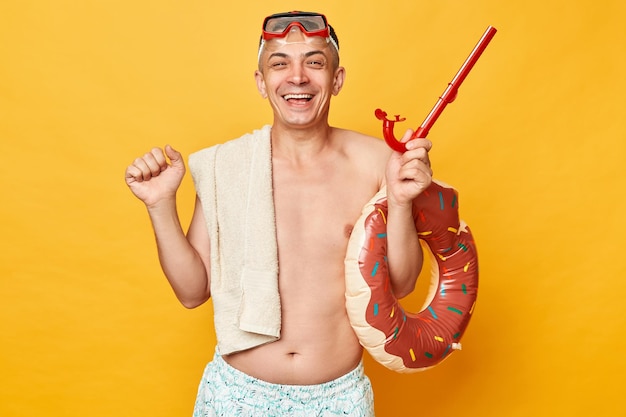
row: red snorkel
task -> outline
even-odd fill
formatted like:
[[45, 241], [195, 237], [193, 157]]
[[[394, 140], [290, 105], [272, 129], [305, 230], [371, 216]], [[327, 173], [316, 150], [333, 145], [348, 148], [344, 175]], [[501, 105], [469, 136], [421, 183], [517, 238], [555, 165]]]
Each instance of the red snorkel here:
[[[410, 139], [420, 138], [424, 138], [428, 135], [429, 131], [447, 105], [455, 100], [460, 86], [497, 31], [494, 27], [489, 26], [455, 76], [421, 125], [414, 133]], [[394, 135], [393, 129], [396, 122], [401, 122], [406, 120], [398, 115], [395, 116], [395, 120], [387, 119], [387, 113], [380, 109], [376, 109], [375, 115], [378, 119], [383, 121], [383, 133], [386, 143], [394, 150], [400, 152], [405, 152], [406, 148], [405, 144], [397, 140]]]

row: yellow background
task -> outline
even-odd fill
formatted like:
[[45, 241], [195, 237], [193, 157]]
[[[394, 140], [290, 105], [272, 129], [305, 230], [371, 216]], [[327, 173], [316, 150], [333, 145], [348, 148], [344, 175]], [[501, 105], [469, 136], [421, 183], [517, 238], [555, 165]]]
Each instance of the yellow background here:
[[[462, 214], [476, 235], [481, 265], [481, 288], [476, 313], [463, 341], [464, 349], [433, 370], [411, 375], [393, 374], [366, 357], [366, 368], [373, 382], [378, 416], [549, 416], [624, 415], [626, 264], [623, 257], [626, 204], [624, 200], [626, 63], [626, 3], [620, 0], [528, 0], [520, 3], [497, 0], [276, 1], [56, 0], [3, 0], [0, 4], [0, 190], [2, 194], [0, 258], [0, 416], [190, 416], [201, 371], [212, 355], [214, 344], [211, 303], [190, 312], [178, 304], [159, 269], [151, 231], [143, 205], [127, 191], [122, 175], [127, 164], [152, 146], [171, 143], [185, 153], [235, 137], [272, 120], [268, 105], [258, 96], [253, 79], [260, 23], [265, 14], [292, 9], [324, 11], [338, 31], [348, 81], [333, 105], [332, 124], [380, 136], [381, 124], [372, 114], [377, 107], [409, 119], [395, 131], [419, 125], [488, 24], [500, 30], [463, 85], [457, 100], [447, 108], [429, 135], [435, 144], [431, 155], [437, 177], [459, 189]], [[188, 225], [194, 196], [189, 176], [179, 194], [181, 218]], [[407, 305], [422, 303], [413, 296]]]

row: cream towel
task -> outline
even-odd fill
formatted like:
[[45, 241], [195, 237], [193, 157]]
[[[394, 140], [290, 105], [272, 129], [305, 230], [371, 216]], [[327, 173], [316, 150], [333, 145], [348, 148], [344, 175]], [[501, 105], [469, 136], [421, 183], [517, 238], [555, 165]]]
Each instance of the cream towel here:
[[270, 125], [238, 139], [198, 151], [189, 157], [189, 165], [197, 193], [201, 201], [210, 239], [211, 251], [211, 291], [214, 307], [214, 318], [219, 350], [221, 354], [233, 353], [277, 340], [280, 336], [281, 320], [281, 309], [278, 288], [278, 262], [274, 202], [273, 202]]

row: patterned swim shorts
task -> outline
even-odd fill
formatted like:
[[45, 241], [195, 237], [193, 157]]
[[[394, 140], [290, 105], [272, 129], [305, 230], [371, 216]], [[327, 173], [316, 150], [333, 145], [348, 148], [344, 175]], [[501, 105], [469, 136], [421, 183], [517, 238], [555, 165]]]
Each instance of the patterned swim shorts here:
[[193, 417], [234, 417], [238, 416], [249, 417], [255, 416], [270, 417], [328, 417], [333, 416], [374, 417], [373, 393], [370, 381], [365, 374], [361, 363], [352, 371], [334, 380], [325, 383], [313, 385], [286, 385], [269, 383], [250, 376], [234, 368], [224, 361], [220, 355], [216, 354], [213, 359], [206, 367], [198, 390]]

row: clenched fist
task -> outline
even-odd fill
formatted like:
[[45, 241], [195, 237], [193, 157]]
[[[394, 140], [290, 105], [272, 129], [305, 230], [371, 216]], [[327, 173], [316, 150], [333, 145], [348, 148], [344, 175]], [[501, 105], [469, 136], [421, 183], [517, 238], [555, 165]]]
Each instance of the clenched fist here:
[[141, 157], [135, 159], [133, 163], [126, 168], [125, 175], [126, 182], [133, 194], [142, 201], [148, 207], [154, 206], [160, 202], [166, 200], [174, 199], [177, 191], [183, 179], [186, 169], [181, 154], [170, 146], [166, 145], [164, 149], [159, 148], [155, 148]]

